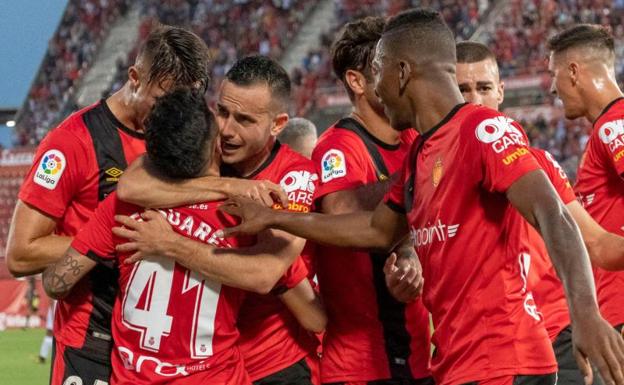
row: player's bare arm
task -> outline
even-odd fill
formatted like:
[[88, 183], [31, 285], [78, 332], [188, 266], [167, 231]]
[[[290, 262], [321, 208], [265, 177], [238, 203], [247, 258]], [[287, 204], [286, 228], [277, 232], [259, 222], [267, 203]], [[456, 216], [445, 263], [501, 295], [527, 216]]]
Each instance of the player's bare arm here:
[[8, 270], [16, 277], [30, 275], [39, 273], [49, 265], [59, 260], [70, 246], [72, 237], [53, 235], [56, 224], [56, 219], [18, 200], [11, 223], [6, 252]]
[[508, 199], [527, 221], [539, 230], [544, 240], [553, 264], [564, 287], [569, 307], [572, 324], [575, 353], [580, 368], [584, 375], [592, 377], [591, 368], [587, 361], [588, 358], [599, 370], [601, 375], [608, 384], [613, 383], [622, 384], [624, 380], [623, 370], [624, 366], [624, 341], [600, 315], [598, 308], [589, 258], [583, 244], [579, 230], [570, 214], [558, 197], [554, 189], [543, 171], [537, 170], [525, 175], [516, 181], [507, 191]]
[[172, 259], [189, 269], [226, 285], [263, 294], [268, 294], [303, 249], [306, 241], [281, 231], [268, 230], [258, 235], [257, 242], [255, 246], [236, 248], [219, 248], [187, 238], [174, 232], [168, 222], [157, 211], [147, 211], [143, 216], [144, 221], [140, 222], [125, 216], [117, 216], [116, 220], [125, 227], [114, 227], [113, 233], [130, 241], [117, 247], [118, 252], [135, 252], [124, 262], [129, 263], [156, 256], [164, 256]]
[[390, 178], [388, 180], [376, 183], [367, 184], [350, 190], [341, 190], [328, 194], [321, 199], [321, 208], [323, 213], [330, 214], [344, 214], [359, 211], [373, 211], [382, 200], [389, 188], [391, 183]]
[[279, 295], [281, 300], [304, 328], [310, 332], [319, 333], [324, 331], [327, 324], [327, 316], [319, 297], [312, 287], [308, 279], [303, 279], [299, 284], [283, 293]]
[[171, 208], [195, 203], [225, 199], [231, 196], [245, 196], [263, 203], [263, 204], [271, 207], [276, 200], [286, 207], [288, 203], [288, 197], [280, 186], [268, 181], [257, 181], [234, 178], [224, 178], [212, 176], [207, 176], [180, 181], [167, 180], [150, 167], [145, 156], [139, 158], [129, 166], [120, 179], [117, 188], [117, 194], [121, 200], [148, 208]]
[[383, 203], [378, 204], [375, 211], [361, 211], [348, 214], [336, 215], [309, 213], [303, 214], [272, 210], [264, 207], [251, 200], [242, 198], [231, 198], [220, 207], [224, 212], [241, 218], [241, 224], [218, 232], [222, 237], [237, 233], [248, 234], [256, 234], [268, 228], [275, 228], [318, 243], [340, 247], [373, 249], [385, 251], [390, 251], [404, 238], [408, 231], [407, 221], [405, 216], [394, 211]]
[[591, 216], [582, 206], [578, 201], [573, 201], [566, 205], [566, 206], [579, 227], [589, 254], [591, 260], [593, 264], [603, 269], [612, 271], [624, 269], [624, 237], [608, 232], [599, 224]]
[[42, 282], [47, 295], [55, 299], [60, 299], [65, 298], [80, 279], [95, 267], [97, 263], [91, 259], [81, 254], [72, 248], [69, 248], [62, 258], [45, 269], [42, 275]]

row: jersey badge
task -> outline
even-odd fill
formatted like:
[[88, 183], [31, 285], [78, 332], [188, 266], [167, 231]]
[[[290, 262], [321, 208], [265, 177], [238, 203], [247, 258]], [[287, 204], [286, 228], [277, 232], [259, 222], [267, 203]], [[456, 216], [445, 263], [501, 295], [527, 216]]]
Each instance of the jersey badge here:
[[56, 188], [61, 177], [67, 165], [66, 159], [64, 155], [60, 150], [52, 149], [44, 153], [38, 166], [34, 174], [33, 181], [37, 184], [47, 189], [52, 190]]
[[336, 149], [332, 149], [327, 151], [322, 158], [322, 182], [325, 183], [333, 179], [340, 178], [346, 176], [347, 172], [346, 165], [346, 160], [343, 152]]

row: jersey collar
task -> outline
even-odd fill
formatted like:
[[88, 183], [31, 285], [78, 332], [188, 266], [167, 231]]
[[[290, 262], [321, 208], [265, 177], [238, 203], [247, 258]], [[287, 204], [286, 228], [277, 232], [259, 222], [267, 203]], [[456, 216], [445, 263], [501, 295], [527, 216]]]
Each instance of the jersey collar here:
[[432, 128], [423, 134], [421, 136], [423, 140], [427, 140], [429, 138], [439, 129], [451, 120], [458, 111], [463, 107], [469, 103], [465, 102], [464, 103], [458, 104], [437, 124]]
[[618, 97], [609, 103], [602, 111], [592, 124], [594, 125], [599, 119], [611, 109], [611, 107], [619, 101], [624, 99], [624, 97]]
[[145, 139], [144, 133], [134, 130], [129, 128], [119, 121], [115, 115], [112, 112], [107, 104], [106, 99], [101, 99], [100, 103], [104, 112], [109, 120], [119, 129], [129, 135], [136, 138], [141, 139]]
[[[282, 145], [277, 139], [272, 148], [269, 156], [254, 172], [247, 176], [242, 179], [252, 179], [256, 177], [260, 173], [266, 169], [274, 160], [278, 153]], [[221, 166], [221, 175], [224, 176], [241, 178], [235, 170], [234, 168], [229, 165], [225, 164]]]

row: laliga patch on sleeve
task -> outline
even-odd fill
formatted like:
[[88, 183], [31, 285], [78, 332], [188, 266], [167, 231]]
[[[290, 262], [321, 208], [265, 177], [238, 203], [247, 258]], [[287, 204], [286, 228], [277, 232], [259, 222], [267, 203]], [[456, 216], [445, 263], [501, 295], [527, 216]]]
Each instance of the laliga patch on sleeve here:
[[47, 151], [42, 157], [33, 177], [33, 181], [37, 184], [47, 189], [52, 190], [56, 188], [61, 177], [67, 165], [65, 157], [61, 151], [54, 149]]
[[346, 176], [347, 172], [346, 165], [346, 160], [343, 152], [339, 150], [335, 149], [331, 149], [324, 154], [322, 158], [321, 164], [322, 170], [322, 182], [325, 183], [334, 179], [340, 178]]

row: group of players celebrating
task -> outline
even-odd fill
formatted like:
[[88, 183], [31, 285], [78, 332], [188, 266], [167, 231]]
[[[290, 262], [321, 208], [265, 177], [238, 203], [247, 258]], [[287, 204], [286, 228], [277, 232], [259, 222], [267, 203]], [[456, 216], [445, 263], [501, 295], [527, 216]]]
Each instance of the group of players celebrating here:
[[549, 40], [552, 90], [563, 102], [567, 119], [586, 118], [595, 126], [579, 168], [576, 195], [562, 169], [548, 152], [531, 148], [521, 125], [497, 111], [505, 91], [493, 53], [484, 45], [472, 42], [457, 43], [438, 12], [412, 8], [389, 19], [370, 17], [347, 23], [332, 46], [333, 67], [351, 99], [353, 113], [335, 123], [321, 137], [309, 160], [275, 139], [287, 123], [291, 83], [282, 66], [265, 56], [248, 56], [234, 63], [219, 88], [214, 109], [207, 108], [204, 95], [208, 82], [208, 49], [201, 39], [184, 29], [163, 26], [146, 38], [124, 86], [113, 95], [68, 117], [41, 142], [32, 168], [21, 189], [9, 237], [6, 262], [14, 275], [42, 273], [46, 292], [59, 300], [55, 321], [51, 385], [154, 384], [299, 384], [484, 385], [624, 384], [624, 342], [619, 332], [624, 324], [624, 308], [619, 301], [624, 278], [624, 215], [624, 98], [614, 78], [614, 41], [605, 27], [579, 24]]

